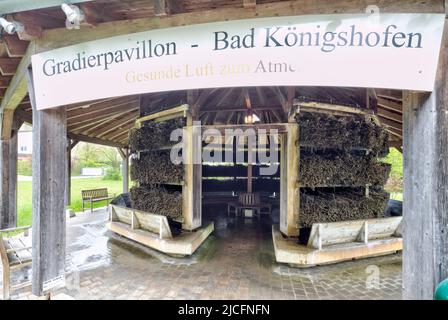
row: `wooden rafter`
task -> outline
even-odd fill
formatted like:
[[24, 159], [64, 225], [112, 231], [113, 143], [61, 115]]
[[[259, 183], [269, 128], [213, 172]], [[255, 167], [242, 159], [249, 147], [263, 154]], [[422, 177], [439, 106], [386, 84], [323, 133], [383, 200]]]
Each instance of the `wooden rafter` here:
[[12, 78], [11, 76], [1, 76], [0, 79], [0, 88], [7, 88]]
[[118, 115], [122, 115], [126, 112], [120, 111], [118, 112], [103, 114], [94, 118], [91, 117], [87, 119], [83, 119], [82, 121], [75, 120], [77, 121], [69, 121], [68, 124], [68, 129], [71, 130], [76, 131], [87, 127], [93, 123], [104, 122], [117, 116]]
[[263, 89], [263, 87], [257, 87], [255, 88], [258, 98], [262, 105], [267, 105], [267, 98], [265, 93]]

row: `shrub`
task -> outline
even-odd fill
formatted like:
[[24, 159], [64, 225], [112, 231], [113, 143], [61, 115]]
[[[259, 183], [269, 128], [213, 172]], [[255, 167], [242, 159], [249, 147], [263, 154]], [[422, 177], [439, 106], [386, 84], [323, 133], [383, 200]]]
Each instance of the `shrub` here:
[[27, 160], [18, 160], [18, 161], [17, 165], [18, 175], [28, 176], [32, 176], [32, 168], [31, 161]]

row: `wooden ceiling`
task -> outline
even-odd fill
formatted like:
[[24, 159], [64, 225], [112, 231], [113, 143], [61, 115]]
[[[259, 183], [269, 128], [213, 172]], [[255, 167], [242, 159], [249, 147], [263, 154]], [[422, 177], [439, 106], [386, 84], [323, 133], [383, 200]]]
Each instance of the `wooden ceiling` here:
[[[365, 89], [296, 87], [291, 89], [278, 87], [259, 87], [201, 90], [197, 92], [197, 102], [200, 106], [199, 117], [203, 123], [242, 123], [248, 102], [263, 122], [278, 122], [285, 121], [284, 107], [291, 99], [302, 97], [365, 107]], [[154, 109], [173, 106], [178, 102], [188, 102], [188, 94], [184, 92], [170, 92], [144, 95], [141, 100], [139, 96], [130, 96], [83, 103], [67, 107], [68, 127], [69, 137], [78, 140], [116, 146], [127, 146], [127, 134], [139, 114], [140, 101]], [[248, 10], [259, 4], [280, 1], [262, 0], [167, 0], [163, 1], [145, 0], [96, 0], [78, 4], [87, 17], [85, 23], [89, 28], [105, 22], [162, 16], [187, 12], [198, 12], [227, 7]], [[41, 36], [43, 30], [65, 27], [65, 15], [59, 7], [55, 7], [11, 14], [7, 17], [23, 23], [26, 30], [19, 36], [2, 33], [0, 37], [0, 102], [4, 96], [30, 41]], [[389, 130], [391, 138], [391, 146], [402, 147], [402, 96], [401, 91], [375, 89], [369, 92], [379, 119]], [[15, 113], [25, 121], [31, 122], [31, 108], [29, 97], [25, 96]]]

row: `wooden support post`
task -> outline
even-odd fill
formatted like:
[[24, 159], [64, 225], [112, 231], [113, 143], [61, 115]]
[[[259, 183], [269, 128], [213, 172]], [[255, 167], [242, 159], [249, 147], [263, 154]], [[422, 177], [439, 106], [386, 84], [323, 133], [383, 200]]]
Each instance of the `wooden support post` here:
[[31, 70], [28, 70], [28, 84], [30, 99], [33, 109], [32, 115], [33, 119], [33, 155], [32, 159], [33, 176], [32, 243], [32, 291], [35, 296], [43, 296], [43, 286], [45, 282], [64, 275], [65, 263], [66, 231], [65, 198], [67, 165], [66, 164], [67, 158], [66, 154], [67, 148], [66, 111], [64, 107], [38, 111], [35, 103], [33, 79]]
[[445, 23], [444, 39], [442, 44], [434, 91], [430, 94], [405, 92], [403, 104], [404, 153], [404, 208], [403, 212], [404, 226], [403, 261], [403, 299], [433, 299], [434, 290], [439, 282], [448, 277], [448, 86], [447, 71], [448, 57], [447, 38], [448, 27]]
[[72, 144], [71, 139], [67, 138], [67, 153], [66, 151], [67, 158], [66, 163], [67, 167], [66, 180], [66, 193], [65, 191], [66, 206], [69, 206], [71, 203], [71, 142]]
[[18, 154], [17, 147], [18, 131], [21, 124], [18, 119], [14, 118], [9, 139], [0, 140], [0, 229], [3, 229], [16, 227], [17, 221], [17, 158]]
[[249, 137], [248, 136], [247, 142], [247, 146], [248, 146], [247, 150], [248, 156], [247, 177], [247, 191], [248, 193], [252, 193], [253, 191], [253, 163], [255, 159], [253, 159], [252, 155], [253, 151], [253, 147]]
[[183, 229], [188, 230], [193, 230], [202, 226], [202, 175], [201, 152], [202, 147], [201, 130], [201, 126], [194, 123], [191, 115], [188, 115], [187, 120], [187, 125], [184, 129], [183, 135], [184, 147], [184, 184], [182, 188], [183, 208]]
[[123, 165], [122, 169], [122, 173], [123, 177], [122, 176], [123, 182], [123, 193], [128, 193], [129, 191], [129, 149], [125, 148], [127, 149], [124, 149], [124, 158], [122, 163]]
[[299, 128], [298, 124], [290, 122], [287, 126], [287, 133], [282, 135], [281, 144], [280, 166], [281, 170], [280, 175], [280, 230], [285, 236], [294, 237], [299, 235], [299, 224], [300, 190], [298, 187], [299, 163], [300, 159], [300, 150], [298, 145], [299, 137]]

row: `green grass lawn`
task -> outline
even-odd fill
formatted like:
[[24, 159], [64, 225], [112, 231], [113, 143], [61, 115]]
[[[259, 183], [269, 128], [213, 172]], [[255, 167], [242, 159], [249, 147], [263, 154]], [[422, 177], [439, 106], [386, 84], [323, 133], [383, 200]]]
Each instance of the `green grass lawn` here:
[[[102, 180], [102, 178], [91, 178], [87, 179], [72, 179], [71, 182], [72, 189], [71, 190], [71, 196], [72, 202], [70, 208], [77, 212], [82, 210], [81, 195], [81, 190], [90, 189], [102, 188], [106, 187], [110, 193], [118, 195], [118, 194], [122, 193], [122, 181]], [[17, 201], [18, 209], [18, 225], [20, 226], [31, 225], [32, 197], [32, 181], [18, 181], [18, 197]], [[106, 201], [94, 203], [94, 208], [105, 206]]]

